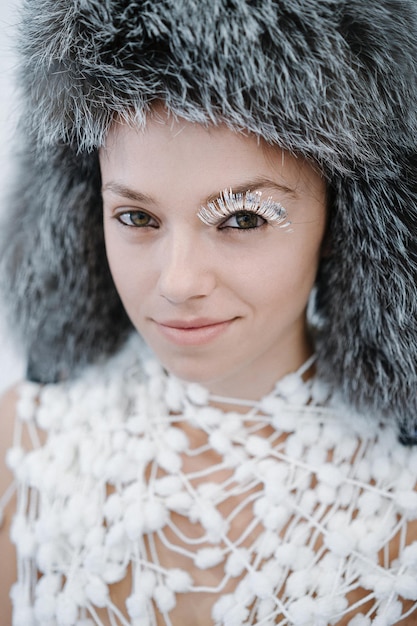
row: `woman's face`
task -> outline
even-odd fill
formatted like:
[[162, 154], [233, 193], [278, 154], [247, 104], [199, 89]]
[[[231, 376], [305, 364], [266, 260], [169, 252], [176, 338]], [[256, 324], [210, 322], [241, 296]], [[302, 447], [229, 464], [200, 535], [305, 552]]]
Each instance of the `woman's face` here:
[[[254, 399], [271, 390], [277, 379], [301, 365], [311, 352], [306, 328], [305, 313], [308, 298], [315, 279], [325, 225], [325, 184], [319, 174], [304, 161], [260, 143], [255, 138], [236, 134], [223, 126], [209, 129], [181, 120], [175, 122], [163, 115], [150, 119], [144, 131], [115, 123], [100, 154], [103, 189], [105, 239], [109, 263], [117, 290], [134, 325], [168, 371], [182, 379], [201, 383], [214, 393]], [[247, 201], [237, 216], [232, 214], [236, 209], [236, 191], [261, 191], [261, 199], [250, 206]], [[279, 215], [279, 203], [285, 208], [292, 227], [283, 227], [274, 218], [266, 220], [262, 215], [269, 197], [274, 215]], [[218, 199], [226, 189], [233, 192], [225, 216], [220, 215]], [[203, 223], [198, 212], [212, 200], [214, 211], [211, 224]]]

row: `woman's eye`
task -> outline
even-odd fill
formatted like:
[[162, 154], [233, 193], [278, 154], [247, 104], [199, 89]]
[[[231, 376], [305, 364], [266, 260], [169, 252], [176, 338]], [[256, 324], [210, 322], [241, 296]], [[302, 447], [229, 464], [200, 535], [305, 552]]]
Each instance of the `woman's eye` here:
[[117, 218], [121, 223], [127, 226], [134, 227], [153, 227], [157, 226], [155, 219], [147, 213], [142, 211], [129, 211], [118, 215]]
[[261, 226], [266, 223], [266, 220], [259, 215], [253, 212], [247, 211], [241, 211], [234, 214], [221, 224], [221, 228], [233, 228], [237, 229], [246, 230], [257, 228]]

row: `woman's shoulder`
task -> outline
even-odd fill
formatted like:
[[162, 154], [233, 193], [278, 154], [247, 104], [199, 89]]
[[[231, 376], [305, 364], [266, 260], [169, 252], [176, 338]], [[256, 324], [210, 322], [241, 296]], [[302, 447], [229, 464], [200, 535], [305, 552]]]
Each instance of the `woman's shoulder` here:
[[14, 548], [9, 539], [11, 522], [15, 507], [13, 484], [13, 476], [6, 462], [7, 450], [11, 448], [13, 443], [19, 385], [15, 385], [0, 396], [0, 553], [2, 557], [2, 566], [0, 570], [0, 605], [2, 609], [2, 615], [6, 619], [5, 623], [11, 623], [11, 604], [9, 595], [11, 586], [16, 579], [16, 561]]
[[6, 454], [8, 449], [12, 446], [13, 440], [13, 434], [15, 425], [17, 404], [19, 395], [19, 383], [4, 392], [0, 397], [0, 461], [1, 465], [0, 480], [0, 500], [8, 485], [12, 479], [12, 475], [6, 464]]

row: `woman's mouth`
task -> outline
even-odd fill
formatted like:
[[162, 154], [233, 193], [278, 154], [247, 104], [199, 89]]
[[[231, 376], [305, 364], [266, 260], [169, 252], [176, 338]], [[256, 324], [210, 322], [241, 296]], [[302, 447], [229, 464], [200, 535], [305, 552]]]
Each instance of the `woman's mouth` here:
[[227, 330], [233, 322], [235, 318], [224, 320], [215, 320], [204, 318], [199, 318], [192, 320], [169, 320], [155, 323], [158, 330], [164, 337], [176, 345], [189, 346], [200, 346], [216, 339]]

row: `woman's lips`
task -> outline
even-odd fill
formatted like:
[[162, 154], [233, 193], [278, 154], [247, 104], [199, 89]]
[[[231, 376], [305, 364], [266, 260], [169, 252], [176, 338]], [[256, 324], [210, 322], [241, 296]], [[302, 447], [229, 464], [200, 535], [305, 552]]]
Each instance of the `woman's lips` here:
[[205, 319], [197, 319], [188, 321], [180, 320], [172, 320], [161, 322], [155, 322], [159, 331], [163, 336], [176, 345], [191, 346], [197, 346], [206, 344], [215, 339], [224, 332], [225, 332], [235, 319], [220, 321]]

